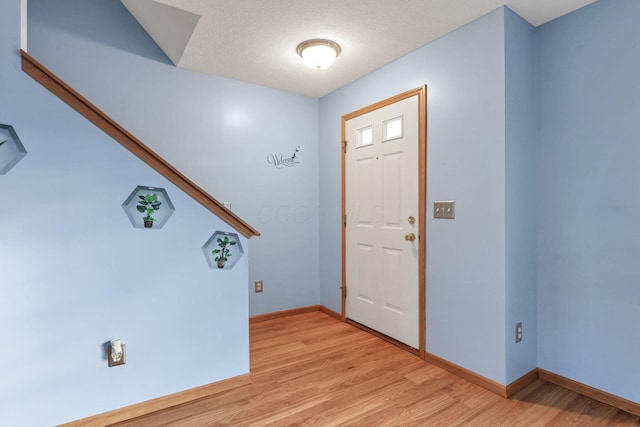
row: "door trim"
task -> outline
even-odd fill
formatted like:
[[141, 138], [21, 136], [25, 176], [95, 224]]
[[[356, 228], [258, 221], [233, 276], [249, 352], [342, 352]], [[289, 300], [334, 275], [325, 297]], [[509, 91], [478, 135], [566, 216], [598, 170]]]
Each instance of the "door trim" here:
[[426, 336], [426, 312], [425, 305], [426, 283], [425, 259], [426, 253], [426, 167], [426, 102], [427, 88], [425, 84], [425, 86], [399, 94], [371, 105], [342, 116], [341, 127], [341, 202], [342, 208], [341, 212], [342, 232], [342, 285], [341, 289], [342, 307], [341, 317], [343, 321], [347, 321], [346, 316], [346, 297], [347, 293], [346, 274], [346, 227], [345, 223], [346, 207], [346, 160], [344, 147], [346, 143], [346, 122], [351, 119], [405, 99], [418, 95], [419, 122], [418, 139], [419, 163], [418, 167], [419, 185], [419, 209], [418, 216], [419, 226], [418, 247], [419, 251], [418, 255], [419, 317], [419, 356], [425, 358]]

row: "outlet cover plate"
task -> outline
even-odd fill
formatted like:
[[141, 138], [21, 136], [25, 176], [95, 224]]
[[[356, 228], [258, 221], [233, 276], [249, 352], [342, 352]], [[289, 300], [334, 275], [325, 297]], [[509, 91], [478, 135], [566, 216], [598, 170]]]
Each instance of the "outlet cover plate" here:
[[113, 367], [121, 365], [124, 365], [126, 362], [126, 344], [122, 342], [122, 357], [120, 360], [116, 361], [112, 359], [111, 354], [111, 348], [112, 347], [108, 346], [107, 360], [108, 358], [108, 367]]
[[522, 323], [523, 322], [517, 322], [515, 328], [515, 342], [518, 343], [522, 341], [523, 334]]

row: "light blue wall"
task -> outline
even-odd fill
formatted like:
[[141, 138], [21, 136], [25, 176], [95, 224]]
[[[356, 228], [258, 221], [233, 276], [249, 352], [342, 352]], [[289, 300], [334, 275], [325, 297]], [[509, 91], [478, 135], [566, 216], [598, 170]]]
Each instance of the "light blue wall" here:
[[[258, 86], [174, 68], [119, 0], [29, 0], [29, 53], [49, 68], [218, 200], [231, 202], [233, 211], [262, 233], [261, 237], [252, 239], [252, 258], [249, 269], [250, 311], [252, 315], [317, 304], [319, 299], [318, 244], [318, 100]], [[273, 154], [290, 157], [300, 145], [299, 165], [277, 169], [268, 163], [267, 156]], [[253, 293], [253, 280], [264, 280], [264, 293]]]
[[[506, 153], [506, 296], [506, 315], [507, 385], [537, 367], [537, 333], [536, 242], [536, 159], [537, 125], [536, 46], [535, 28], [509, 9], [505, 9], [506, 107]], [[515, 325], [518, 321], [523, 323], [523, 341], [515, 343]]]
[[[634, 0], [603, 0], [535, 30], [507, 9], [500, 9], [319, 100], [173, 68], [117, 0], [31, 0], [31, 52], [221, 201], [233, 201], [234, 210], [264, 233], [252, 242], [252, 259], [249, 280], [265, 279], [266, 292], [251, 297], [251, 314], [256, 314], [320, 303], [340, 312], [341, 259], [340, 232], [340, 116], [403, 91], [428, 84], [427, 194], [427, 351], [505, 385], [537, 366], [637, 402], [639, 340], [635, 339], [640, 301], [638, 261], [640, 234], [636, 219], [640, 207], [637, 178], [640, 96], [639, 3]], [[301, 165], [277, 171], [265, 162], [269, 153], [286, 153], [301, 144]], [[457, 211], [455, 221], [435, 220], [430, 216], [433, 200], [456, 199]], [[524, 342], [514, 345], [514, 322], [524, 323]], [[33, 160], [32, 152], [11, 174]]]
[[640, 322], [640, 128], [640, 3], [636, 0], [600, 0], [592, 5], [545, 25], [538, 30], [539, 66], [538, 84], [539, 88], [538, 209], [538, 291], [539, 367], [636, 402], [640, 402], [640, 341], [638, 333]]
[[[504, 11], [500, 9], [321, 99], [320, 108], [320, 203], [322, 210], [320, 225], [321, 303], [336, 311], [340, 310], [341, 255], [340, 214], [340, 119], [342, 115], [407, 90], [427, 84], [427, 241], [426, 281], [427, 351], [503, 384], [506, 380], [505, 361], [505, 100]], [[456, 200], [456, 220], [434, 220], [431, 214], [434, 200]]]
[[[247, 255], [230, 271], [210, 270], [200, 248], [214, 231], [231, 229], [80, 116], [20, 70], [20, 0], [0, 1], [0, 122], [13, 125], [29, 154], [0, 180], [0, 319], [3, 347], [0, 353], [0, 424], [8, 426], [45, 426], [65, 422], [249, 372]], [[138, 184], [166, 188], [177, 210], [161, 230], [133, 229], [120, 205]], [[127, 364], [108, 369], [102, 344], [116, 337], [127, 342]], [[242, 239], [246, 251], [249, 241]]]

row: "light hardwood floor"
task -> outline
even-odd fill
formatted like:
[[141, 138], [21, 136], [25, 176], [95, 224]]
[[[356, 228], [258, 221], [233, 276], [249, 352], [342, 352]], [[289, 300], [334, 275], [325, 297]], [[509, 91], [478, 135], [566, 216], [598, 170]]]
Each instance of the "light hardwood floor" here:
[[557, 386], [539, 380], [507, 400], [455, 376], [382, 340], [319, 312], [315, 312], [251, 324], [251, 361], [252, 383], [214, 396], [116, 425], [142, 427], [175, 426], [186, 427], [217, 426], [528, 426], [639, 426], [640, 422], [636, 417]]

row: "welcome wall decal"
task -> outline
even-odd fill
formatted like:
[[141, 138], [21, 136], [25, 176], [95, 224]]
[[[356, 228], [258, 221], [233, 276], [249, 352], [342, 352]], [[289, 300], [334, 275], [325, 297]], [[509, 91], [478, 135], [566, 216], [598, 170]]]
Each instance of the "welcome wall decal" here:
[[281, 169], [284, 167], [292, 167], [300, 163], [298, 158], [298, 154], [300, 151], [300, 146], [297, 146], [294, 153], [289, 157], [285, 158], [282, 153], [278, 154], [267, 154], [267, 160], [268, 164], [273, 165], [276, 169]]

